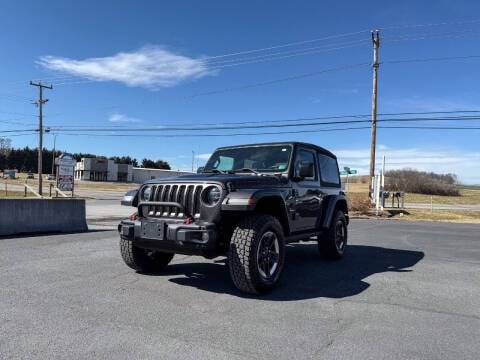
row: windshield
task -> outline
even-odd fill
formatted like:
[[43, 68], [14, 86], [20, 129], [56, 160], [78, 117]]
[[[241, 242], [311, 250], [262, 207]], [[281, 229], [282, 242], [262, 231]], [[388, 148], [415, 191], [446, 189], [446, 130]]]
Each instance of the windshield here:
[[275, 173], [287, 171], [292, 149], [290, 145], [274, 145], [270, 146], [259, 146], [243, 147], [217, 150], [212, 155], [204, 168], [204, 172], [220, 171], [223, 172], [271, 172]]

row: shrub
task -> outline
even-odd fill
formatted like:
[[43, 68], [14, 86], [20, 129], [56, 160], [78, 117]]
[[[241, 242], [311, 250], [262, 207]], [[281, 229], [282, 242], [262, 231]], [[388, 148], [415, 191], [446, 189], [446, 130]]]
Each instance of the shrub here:
[[413, 193], [432, 195], [455, 196], [461, 196], [457, 185], [458, 183], [456, 174], [438, 174], [431, 172], [424, 172], [412, 169], [402, 169], [400, 170], [394, 170], [386, 172], [385, 186], [387, 191], [403, 191]]
[[363, 193], [349, 193], [347, 197], [349, 211], [352, 212], [356, 212], [362, 214], [369, 214], [371, 206], [371, 204], [367, 194]]

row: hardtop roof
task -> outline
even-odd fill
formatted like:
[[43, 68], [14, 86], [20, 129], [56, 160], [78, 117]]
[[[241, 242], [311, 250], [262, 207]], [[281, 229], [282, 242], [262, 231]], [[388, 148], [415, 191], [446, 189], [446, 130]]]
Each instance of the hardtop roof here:
[[295, 141], [286, 141], [284, 142], [276, 142], [262, 143], [246, 144], [236, 145], [221, 147], [217, 148], [217, 150], [237, 148], [240, 147], [251, 147], [258, 146], [279, 145], [289, 145], [305, 147], [314, 149], [319, 152], [328, 156], [336, 159], [336, 157], [333, 153], [326, 149], [314, 144], [307, 143]]

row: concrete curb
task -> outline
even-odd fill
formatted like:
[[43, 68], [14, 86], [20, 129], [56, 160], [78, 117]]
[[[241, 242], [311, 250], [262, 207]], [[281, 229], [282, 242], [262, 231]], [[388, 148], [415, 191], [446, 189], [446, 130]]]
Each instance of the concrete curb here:
[[81, 199], [0, 199], [0, 236], [27, 233], [64, 232], [80, 232], [88, 230], [86, 221], [85, 200]]

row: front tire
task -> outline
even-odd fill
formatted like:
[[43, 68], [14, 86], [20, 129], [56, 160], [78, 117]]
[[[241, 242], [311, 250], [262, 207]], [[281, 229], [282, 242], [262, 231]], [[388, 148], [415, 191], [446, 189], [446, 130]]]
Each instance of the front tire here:
[[267, 292], [273, 289], [277, 284], [283, 271], [285, 254], [285, 247], [283, 230], [281, 225], [275, 217], [269, 215], [257, 214], [249, 217], [238, 223], [233, 232], [230, 244], [228, 256], [228, 264], [231, 278], [235, 286], [241, 291], [252, 294], [258, 294]]
[[347, 222], [344, 213], [340, 210], [335, 213], [329, 228], [327, 232], [320, 237], [318, 243], [318, 247], [321, 255], [327, 258], [332, 259], [339, 259], [344, 256], [347, 244], [348, 236]]
[[138, 247], [133, 244], [133, 241], [121, 238], [120, 241], [120, 249], [122, 258], [127, 266], [137, 271], [149, 273], [150, 272], [160, 272], [167, 266], [174, 257], [174, 253], [166, 253], [158, 251], [149, 250]]

